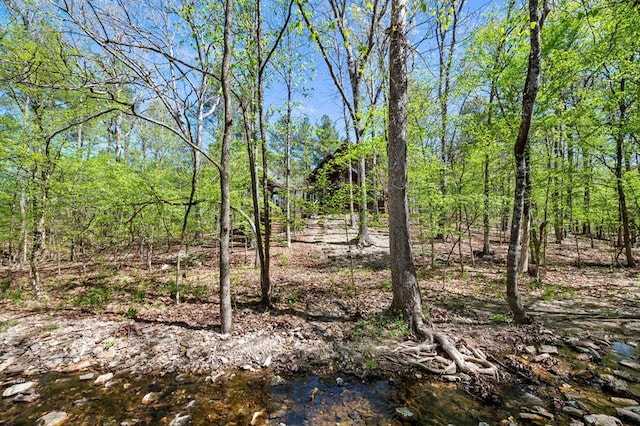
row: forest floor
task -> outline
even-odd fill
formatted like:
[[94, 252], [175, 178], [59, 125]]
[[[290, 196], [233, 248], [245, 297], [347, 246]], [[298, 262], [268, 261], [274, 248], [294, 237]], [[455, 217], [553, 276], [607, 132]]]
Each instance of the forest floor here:
[[[275, 243], [272, 252], [272, 279], [275, 307], [266, 311], [259, 306], [260, 283], [252, 252], [237, 245], [234, 250], [232, 280], [234, 332], [231, 336], [219, 334], [219, 307], [217, 299], [217, 256], [214, 242], [190, 248], [181, 273], [180, 304], [175, 303], [176, 250], [155, 251], [151, 271], [138, 255], [94, 257], [87, 263], [48, 263], [43, 274], [49, 299], [43, 303], [31, 299], [27, 274], [0, 268], [0, 378], [6, 386], [14, 378], [54, 372], [86, 372], [140, 375], [148, 374], [187, 373], [217, 378], [238, 369], [266, 371], [273, 375], [309, 373], [327, 376], [346, 375], [366, 379], [412, 376], [420, 380], [424, 373], [398, 362], [393, 350], [411, 339], [404, 323], [386, 314], [391, 301], [391, 289], [387, 233], [381, 228], [372, 230], [376, 246], [362, 248], [349, 243], [357, 235], [340, 219], [320, 218], [308, 221], [304, 230], [294, 234], [291, 249]], [[640, 372], [634, 371], [640, 355], [640, 271], [612, 265], [613, 251], [603, 241], [569, 238], [561, 244], [549, 244], [540, 283], [523, 275], [520, 288], [525, 307], [535, 320], [532, 326], [514, 327], [504, 298], [507, 243], [492, 240], [493, 255], [474, 259], [470, 248], [481, 249], [480, 235], [473, 235], [470, 243], [466, 235], [459, 250], [451, 238], [432, 245], [415, 243], [416, 267], [425, 307], [434, 327], [448, 335], [462, 352], [477, 348], [500, 369], [494, 381], [464, 376], [462, 386], [477, 398], [492, 402], [500, 397], [495, 383], [521, 381], [527, 386], [554, 383], [559, 393], [564, 384], [575, 382], [611, 389], [614, 397], [640, 397], [635, 381], [640, 382]], [[602, 360], [615, 344], [631, 348], [627, 355], [628, 366], [602, 368]], [[632, 387], [615, 388], [623, 376]], [[539, 416], [544, 414], [534, 412], [523, 415]]]

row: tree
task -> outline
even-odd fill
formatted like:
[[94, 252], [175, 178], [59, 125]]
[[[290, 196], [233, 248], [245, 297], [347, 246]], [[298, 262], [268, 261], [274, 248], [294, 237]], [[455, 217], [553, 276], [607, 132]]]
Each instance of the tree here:
[[413, 332], [425, 339], [430, 335], [424, 323], [422, 303], [413, 262], [409, 231], [409, 214], [407, 192], [407, 105], [407, 67], [408, 43], [406, 33], [406, 0], [393, 0], [392, 5], [392, 17], [390, 31], [389, 70], [389, 125], [388, 156], [389, 200], [389, 234], [393, 297], [392, 310], [400, 311]]
[[[313, 41], [317, 44], [328, 70], [346, 108], [353, 127], [356, 145], [362, 151], [359, 155], [358, 166], [359, 188], [360, 192], [358, 201], [359, 223], [358, 241], [362, 245], [373, 245], [368, 226], [368, 195], [366, 157], [363, 148], [367, 119], [362, 91], [364, 82], [364, 74], [374, 52], [373, 48], [379, 40], [383, 22], [388, 8], [389, 0], [375, 0], [371, 2], [356, 2], [350, 3], [334, 0], [329, 0], [329, 10], [324, 22], [319, 23], [312, 21], [312, 15], [304, 6], [302, 0], [297, 0], [298, 6]], [[349, 88], [345, 87], [336, 70], [341, 68], [339, 54], [343, 54], [346, 60]], [[324, 15], [316, 10], [314, 15]], [[331, 49], [335, 51], [331, 57]], [[318, 25], [323, 25], [325, 30]]]
[[233, 40], [232, 36], [233, 0], [226, 0], [224, 12], [223, 51], [221, 73], [221, 81], [224, 111], [223, 135], [220, 156], [220, 190], [221, 194], [219, 242], [220, 248], [219, 266], [220, 274], [220, 305], [221, 327], [222, 333], [231, 333], [233, 328], [230, 284], [230, 250], [229, 243], [231, 227], [230, 218], [230, 202], [228, 172], [230, 149], [233, 126], [233, 109], [231, 87], [231, 64]]
[[507, 261], [507, 299], [515, 320], [519, 324], [525, 324], [530, 322], [530, 318], [526, 313], [521, 303], [518, 288], [518, 261], [521, 248], [521, 230], [523, 219], [528, 162], [527, 148], [536, 98], [538, 93], [541, 70], [541, 32], [548, 10], [546, 0], [544, 0], [542, 11], [539, 10], [538, 0], [529, 0], [530, 46], [527, 74], [522, 96], [522, 112], [520, 125], [514, 148], [514, 153], [516, 168], [516, 178], [514, 194], [514, 201]]

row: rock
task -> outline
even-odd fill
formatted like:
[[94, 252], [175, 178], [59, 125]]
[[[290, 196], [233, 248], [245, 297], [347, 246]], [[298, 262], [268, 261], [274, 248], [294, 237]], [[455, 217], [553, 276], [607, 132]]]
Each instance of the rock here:
[[343, 378], [339, 377], [337, 377], [336, 380], [336, 384], [339, 386], [343, 386], [345, 384], [345, 380]]
[[100, 359], [110, 359], [115, 357], [116, 355], [116, 351], [113, 349], [109, 349], [98, 354], [97, 357]]
[[169, 426], [181, 426], [190, 425], [194, 422], [191, 416], [187, 414], [183, 413], [178, 413], [174, 419], [169, 423]]
[[527, 392], [523, 394], [523, 398], [530, 402], [538, 404], [543, 404], [543, 403], [542, 399], [541, 399], [535, 395], [529, 392]]
[[101, 374], [94, 382], [94, 385], [102, 385], [110, 381], [114, 376], [114, 374], [112, 373]]
[[362, 423], [363, 419], [363, 418], [359, 411], [357, 410], [352, 410], [348, 415], [349, 419], [356, 424]]
[[539, 363], [542, 362], [547, 359], [551, 358], [551, 355], [548, 353], [543, 353], [533, 358], [533, 362]]
[[568, 405], [566, 405], [562, 407], [562, 411], [572, 417], [578, 418], [582, 418], [586, 413], [585, 411], [575, 407]]
[[29, 381], [31, 382], [27, 382], [14, 385], [6, 389], [5, 390], [2, 395], [3, 398], [12, 396], [17, 394], [24, 393], [25, 393], [32, 388], [35, 383], [36, 382]]
[[259, 420], [259, 418], [263, 416], [265, 413], [265, 411], [263, 410], [259, 410], [261, 411], [254, 412], [250, 425], [254, 426], [258, 424]]
[[282, 377], [278, 375], [273, 375], [269, 380], [269, 385], [272, 386], [276, 386], [284, 384], [286, 382]]
[[37, 393], [33, 392], [34, 393], [26, 394], [19, 394], [15, 397], [13, 398], [13, 402], [18, 403], [22, 402], [27, 403], [31, 403], [39, 399], [40, 399], [41, 395]]
[[640, 404], [636, 401], [636, 400], [628, 398], [612, 397], [611, 396], [610, 401], [613, 403], [617, 405], [628, 406], [635, 406]]
[[401, 419], [405, 421], [414, 422], [412, 421], [417, 421], [417, 417], [416, 415], [410, 408], [406, 407], [398, 407], [394, 409], [396, 414]]
[[576, 372], [575, 372], [573, 376], [577, 379], [585, 380], [589, 380], [593, 378], [594, 376], [593, 372], [592, 372], [588, 370], [580, 370]]
[[619, 370], [613, 370], [612, 373], [616, 376], [621, 378], [627, 381], [640, 383], [640, 376], [634, 375], [625, 371]]
[[115, 386], [121, 383], [122, 381], [122, 379], [112, 379], [114, 380], [110, 380], [104, 384], [105, 389], [106, 388], [110, 388]]
[[78, 377], [80, 381], [85, 381], [92, 380], [94, 377], [95, 376], [94, 373], [86, 373], [88, 374], [84, 374]]
[[535, 347], [536, 346], [526, 346], [524, 349], [526, 353], [528, 353], [530, 355], [534, 355], [538, 352], [537, 351]]
[[615, 417], [603, 414], [590, 414], [592, 415], [587, 415], [583, 418], [588, 426], [622, 426], [623, 424], [621, 420]]
[[269, 356], [263, 361], [262, 366], [264, 368], [269, 368], [272, 363], [272, 358], [273, 357]]
[[548, 419], [538, 414], [533, 413], [521, 412], [518, 417], [522, 420], [526, 420], [533, 423], [534, 424], [545, 425], [548, 421]]
[[612, 375], [604, 374], [599, 377], [604, 381], [603, 389], [607, 391], [611, 392], [615, 394], [626, 394], [629, 390], [627, 382]]
[[35, 423], [36, 426], [55, 426], [62, 425], [66, 420], [68, 416], [66, 412], [55, 411], [47, 414], [37, 419]]
[[540, 406], [535, 406], [529, 411], [535, 414], [537, 414], [550, 420], [554, 420], [554, 415], [544, 408]]
[[0, 366], [0, 372], [2, 372], [12, 365], [16, 360], [16, 357], [14, 356], [10, 356], [10, 357], [4, 360]]
[[556, 355], [558, 354], [558, 350], [556, 346], [548, 345], [540, 345], [540, 352], [544, 354], [552, 354]]
[[633, 369], [637, 371], [640, 371], [640, 363], [635, 362], [628, 360], [623, 360], [619, 361], [619, 363], [620, 365]]
[[[640, 425], [640, 407], [631, 407], [627, 408], [616, 408], [616, 414], [620, 417], [631, 423], [631, 424]], [[638, 409], [638, 412], [633, 411], [634, 408]]]
[[73, 404], [75, 406], [81, 406], [86, 404], [92, 401], [98, 400], [99, 399], [94, 397], [90, 398], [85, 398], [87, 397], [73, 401], [72, 405]]
[[92, 366], [92, 362], [88, 360], [83, 360], [78, 362], [69, 364], [68, 366], [63, 369], [63, 372], [70, 373], [71, 373], [84, 370]]
[[155, 402], [155, 401], [159, 400], [162, 395], [160, 392], [150, 392], [145, 395], [142, 400], [142, 403], [146, 405]]

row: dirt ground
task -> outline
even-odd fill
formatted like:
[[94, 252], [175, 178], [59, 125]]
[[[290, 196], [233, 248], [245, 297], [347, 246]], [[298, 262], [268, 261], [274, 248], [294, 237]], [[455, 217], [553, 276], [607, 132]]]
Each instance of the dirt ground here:
[[[253, 252], [236, 242], [233, 255], [232, 290], [235, 329], [232, 337], [219, 334], [216, 248], [212, 241], [189, 249], [181, 271], [180, 304], [175, 301], [175, 289], [177, 249], [155, 248], [151, 271], [136, 252], [116, 258], [110, 255], [94, 256], [88, 263], [48, 262], [43, 274], [50, 299], [46, 302], [33, 301], [28, 287], [28, 273], [0, 268], [2, 280], [0, 324], [2, 328], [0, 374], [28, 374], [89, 368], [101, 371], [123, 370], [138, 373], [190, 372], [212, 375], [235, 368], [266, 369], [291, 373], [306, 371], [322, 374], [338, 372], [364, 377], [391, 375], [407, 369], [385, 355], [410, 337], [403, 322], [384, 314], [391, 301], [387, 232], [382, 227], [372, 230], [376, 246], [361, 248], [349, 243], [357, 234], [342, 219], [318, 218], [308, 221], [304, 230], [295, 233], [291, 249], [275, 242], [272, 251], [272, 275], [275, 309], [265, 311], [259, 307], [259, 271], [254, 266]], [[471, 251], [481, 249], [481, 234], [463, 237], [459, 251], [453, 236], [433, 243], [428, 242], [415, 241], [416, 265], [425, 308], [435, 327], [447, 333], [456, 345], [478, 348], [503, 365], [504, 355], [522, 352], [529, 344], [561, 344], [571, 338], [602, 342], [621, 341], [636, 344], [640, 333], [640, 271], [612, 265], [612, 249], [602, 242], [570, 237], [561, 244], [549, 243], [541, 283], [524, 274], [520, 285], [524, 304], [537, 323], [531, 327], [514, 327], [504, 298], [506, 246], [496, 231], [491, 242], [495, 255], [474, 259]]]

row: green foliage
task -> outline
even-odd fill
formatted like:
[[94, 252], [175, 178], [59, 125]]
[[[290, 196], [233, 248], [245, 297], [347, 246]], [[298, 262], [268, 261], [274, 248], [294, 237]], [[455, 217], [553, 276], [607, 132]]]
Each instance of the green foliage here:
[[112, 290], [110, 287], [100, 286], [94, 286], [86, 289], [82, 295], [73, 299], [73, 304], [77, 306], [83, 306], [92, 308], [98, 310], [103, 310], [111, 302]]
[[359, 341], [382, 338], [392, 338], [396, 339], [405, 337], [409, 335], [410, 331], [407, 324], [400, 317], [387, 314], [380, 314], [366, 319], [362, 319], [354, 326], [353, 331], [354, 338]]
[[498, 314], [494, 314], [491, 318], [491, 322], [495, 325], [500, 325], [509, 324], [511, 323], [511, 319], [508, 315], [497, 313]]

